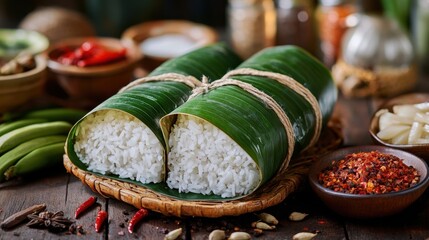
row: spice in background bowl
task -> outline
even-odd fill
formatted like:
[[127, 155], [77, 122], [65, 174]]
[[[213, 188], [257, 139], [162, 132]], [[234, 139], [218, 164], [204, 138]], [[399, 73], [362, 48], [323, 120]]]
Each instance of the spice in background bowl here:
[[165, 61], [201, 47], [217, 42], [218, 38], [217, 32], [212, 28], [206, 25], [184, 20], [154, 20], [131, 26], [123, 32], [121, 39], [134, 42], [140, 49], [143, 55], [140, 65], [143, 73], [138, 75], [142, 77], [153, 70]]
[[155, 36], [147, 39], [143, 41], [140, 45], [141, 51], [147, 56], [158, 57], [167, 59], [172, 58], [179, 56], [196, 49], [201, 46], [199, 43], [182, 34], [163, 34], [165, 35]]
[[[425, 161], [414, 155], [404, 151], [381, 146], [370, 145], [368, 146], [359, 146], [339, 149], [322, 157], [311, 166], [309, 174], [309, 179], [310, 185], [314, 191], [327, 206], [338, 214], [348, 217], [355, 218], [369, 218], [382, 217], [396, 214], [404, 210], [414, 202], [421, 196], [428, 186], [429, 181], [428, 172], [428, 167]], [[337, 166], [338, 162], [340, 167], [337, 173], [331, 171], [332, 165]], [[320, 181], [320, 176], [326, 180], [332, 186], [325, 186]], [[394, 165], [402, 170], [391, 168]], [[332, 172], [325, 176], [327, 170]]]
[[342, 159], [338, 161], [333, 161], [331, 166], [320, 173], [318, 179], [323, 186], [337, 192], [341, 192], [355, 194], [379, 194], [398, 191], [405, 190], [417, 184], [420, 178], [420, 176], [417, 171], [413, 166], [409, 166], [403, 163], [403, 160], [391, 154], [384, 154], [374, 150], [369, 152], [361, 152], [348, 154]]
[[24, 52], [20, 52], [16, 57], [6, 61], [2, 61], [5, 63], [0, 63], [0, 76], [3, 76], [17, 74], [29, 71], [35, 68], [36, 66], [36, 62], [35, 57], [31, 53], [23, 51]]

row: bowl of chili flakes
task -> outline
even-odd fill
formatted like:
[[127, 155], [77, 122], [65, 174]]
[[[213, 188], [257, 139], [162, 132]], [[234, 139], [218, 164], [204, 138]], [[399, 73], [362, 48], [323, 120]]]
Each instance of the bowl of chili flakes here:
[[311, 187], [316, 194], [325, 204], [329, 208], [338, 214], [346, 217], [357, 218], [372, 218], [383, 217], [400, 213], [417, 200], [424, 192], [427, 188], [429, 183], [428, 166], [424, 160], [410, 153], [397, 149], [375, 145], [342, 148], [323, 156], [311, 166], [309, 173], [309, 182]]

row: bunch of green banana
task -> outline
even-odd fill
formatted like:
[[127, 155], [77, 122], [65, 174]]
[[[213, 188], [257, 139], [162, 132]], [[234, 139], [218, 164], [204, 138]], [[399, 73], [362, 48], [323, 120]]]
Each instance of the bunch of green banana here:
[[64, 146], [67, 135], [73, 124], [85, 115], [85, 111], [67, 108], [48, 108], [50, 109], [35, 110], [17, 115], [7, 114], [3, 116], [4, 123], [0, 123], [0, 182], [31, 173], [56, 165], [62, 161], [62, 156], [64, 153]]

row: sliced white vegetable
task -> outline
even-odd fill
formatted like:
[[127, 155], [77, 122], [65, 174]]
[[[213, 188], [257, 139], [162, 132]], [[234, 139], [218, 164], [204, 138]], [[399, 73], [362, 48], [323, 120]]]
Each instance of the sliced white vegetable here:
[[410, 105], [406, 104], [408, 105], [397, 105], [393, 106], [393, 113], [394, 113], [400, 116], [410, 117], [414, 116], [417, 113], [422, 111], [416, 107], [414, 106], [416, 105]]
[[415, 104], [413, 105], [418, 109], [422, 111], [428, 112], [429, 110], [429, 102], [425, 102], [421, 103]]
[[421, 113], [417, 113], [414, 118], [415, 121], [422, 123], [429, 124], [429, 115]]
[[410, 126], [404, 125], [391, 125], [391, 126], [385, 129], [378, 132], [377, 135], [380, 139], [384, 140], [388, 140], [391, 139], [400, 134], [403, 132], [408, 131], [410, 130]]
[[408, 141], [409, 131], [405, 131], [401, 133], [389, 140], [390, 143], [397, 145], [403, 145], [408, 144]]
[[418, 139], [420, 138], [422, 134], [423, 124], [418, 122], [414, 122], [411, 127], [410, 132], [408, 138], [408, 144], [415, 144], [417, 140]]
[[425, 124], [423, 127], [423, 131], [426, 131], [424, 132], [429, 133], [429, 124]]
[[381, 114], [379, 118], [379, 129], [382, 130], [391, 126], [392, 125], [410, 125], [414, 122], [413, 117], [409, 117], [399, 116], [395, 114], [388, 112], [384, 112], [386, 113]]

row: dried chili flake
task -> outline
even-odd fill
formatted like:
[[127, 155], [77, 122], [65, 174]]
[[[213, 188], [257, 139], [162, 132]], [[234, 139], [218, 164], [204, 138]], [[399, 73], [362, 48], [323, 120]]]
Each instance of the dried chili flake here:
[[348, 154], [345, 158], [338, 161], [333, 161], [331, 166], [321, 172], [318, 177], [319, 183], [325, 187], [334, 191], [362, 195], [377, 194], [400, 191], [407, 189], [415, 185], [419, 182], [420, 176], [418, 172], [414, 167], [405, 165], [402, 159], [390, 154], [386, 154], [375, 151], [363, 152]]
[[318, 222], [318, 224], [325, 224], [328, 222], [324, 219], [320, 219], [316, 222]]

